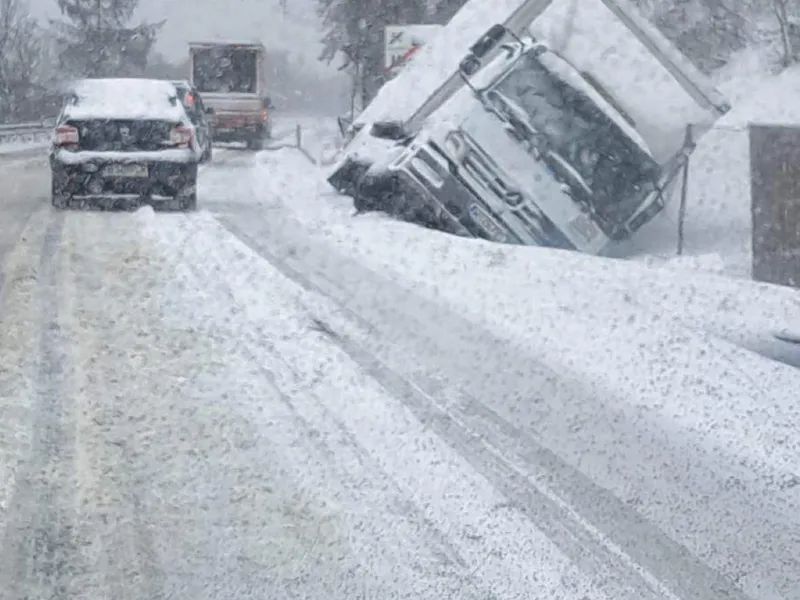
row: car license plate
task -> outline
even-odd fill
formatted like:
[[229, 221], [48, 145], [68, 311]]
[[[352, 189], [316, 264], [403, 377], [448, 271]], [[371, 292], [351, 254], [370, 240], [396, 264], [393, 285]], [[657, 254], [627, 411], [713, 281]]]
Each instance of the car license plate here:
[[104, 174], [107, 176], [118, 177], [148, 177], [148, 169], [146, 165], [132, 165], [116, 164], [107, 166], [104, 170]]
[[485, 211], [476, 204], [471, 204], [469, 207], [469, 213], [471, 217], [486, 233], [491, 240], [499, 242], [504, 242], [508, 241], [508, 237]]

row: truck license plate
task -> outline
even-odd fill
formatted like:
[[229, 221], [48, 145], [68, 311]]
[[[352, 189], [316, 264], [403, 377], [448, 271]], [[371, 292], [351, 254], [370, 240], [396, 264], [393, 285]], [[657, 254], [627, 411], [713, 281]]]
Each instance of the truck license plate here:
[[133, 165], [116, 164], [107, 166], [104, 170], [105, 176], [120, 177], [148, 177], [148, 169], [146, 165]]
[[471, 217], [486, 233], [491, 240], [499, 242], [508, 242], [508, 237], [505, 233], [483, 209], [476, 204], [471, 204], [469, 207], [469, 213]]
[[597, 236], [599, 232], [596, 226], [586, 214], [580, 214], [570, 221], [571, 228], [587, 242], [591, 243]]

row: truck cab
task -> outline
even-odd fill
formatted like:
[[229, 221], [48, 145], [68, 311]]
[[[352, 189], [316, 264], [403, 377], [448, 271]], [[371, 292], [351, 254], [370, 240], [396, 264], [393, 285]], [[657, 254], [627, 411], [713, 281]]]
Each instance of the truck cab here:
[[[598, 87], [549, 46], [531, 37], [513, 38], [501, 24], [492, 28], [459, 67], [466, 86], [438, 111], [436, 121], [423, 129], [414, 142], [390, 167], [399, 177], [402, 188], [433, 209], [456, 228], [494, 241], [565, 248], [598, 254], [613, 240], [627, 237], [658, 213], [664, 207], [662, 168], [621, 109], [613, 105]], [[495, 43], [502, 41], [503, 51], [483, 65], [479, 54]]]
[[272, 136], [272, 102], [267, 92], [266, 49], [260, 42], [196, 42], [190, 44], [190, 82], [202, 96], [207, 106], [213, 110], [211, 117], [212, 136], [215, 142], [242, 142], [252, 149], [260, 149]]
[[[731, 107], [710, 82], [625, 0], [584, 0], [565, 14], [563, 5], [552, 4], [526, 28], [515, 31], [506, 25], [496, 24], [478, 39], [459, 63], [458, 75], [463, 84], [442, 106], [409, 121], [406, 127], [417, 135], [402, 151], [394, 150], [389, 168], [370, 176], [382, 184], [371, 186], [403, 209], [424, 205], [435, 218], [435, 227], [501, 242], [547, 246], [600, 254], [638, 231], [662, 210], [697, 141]], [[580, 35], [558, 36], [564, 31], [580, 31]]]

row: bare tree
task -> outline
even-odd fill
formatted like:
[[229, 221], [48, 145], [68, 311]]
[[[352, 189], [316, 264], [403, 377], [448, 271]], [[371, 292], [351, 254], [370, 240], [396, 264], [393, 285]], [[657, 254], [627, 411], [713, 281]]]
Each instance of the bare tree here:
[[782, 46], [783, 48], [782, 63], [784, 67], [789, 66], [795, 59], [793, 49], [792, 38], [790, 34], [791, 25], [789, 17], [789, 12], [790, 4], [789, 0], [773, 0], [773, 10], [778, 22]]
[[40, 90], [37, 84], [37, 75], [41, 53], [41, 41], [36, 21], [31, 17], [26, 0], [0, 0], [0, 122], [7, 122], [15, 120], [30, 113], [31, 102], [35, 100]]

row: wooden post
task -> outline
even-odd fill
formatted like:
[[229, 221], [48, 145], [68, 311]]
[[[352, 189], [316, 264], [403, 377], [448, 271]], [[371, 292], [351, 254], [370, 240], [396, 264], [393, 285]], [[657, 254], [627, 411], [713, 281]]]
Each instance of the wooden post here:
[[[686, 210], [688, 192], [689, 170], [689, 157], [687, 156], [683, 167], [678, 222], [677, 247], [677, 255], [680, 256], [683, 254], [684, 246], [684, 229]], [[691, 125], [687, 125], [685, 134], [684, 149], [689, 147], [693, 144], [692, 137]]]

